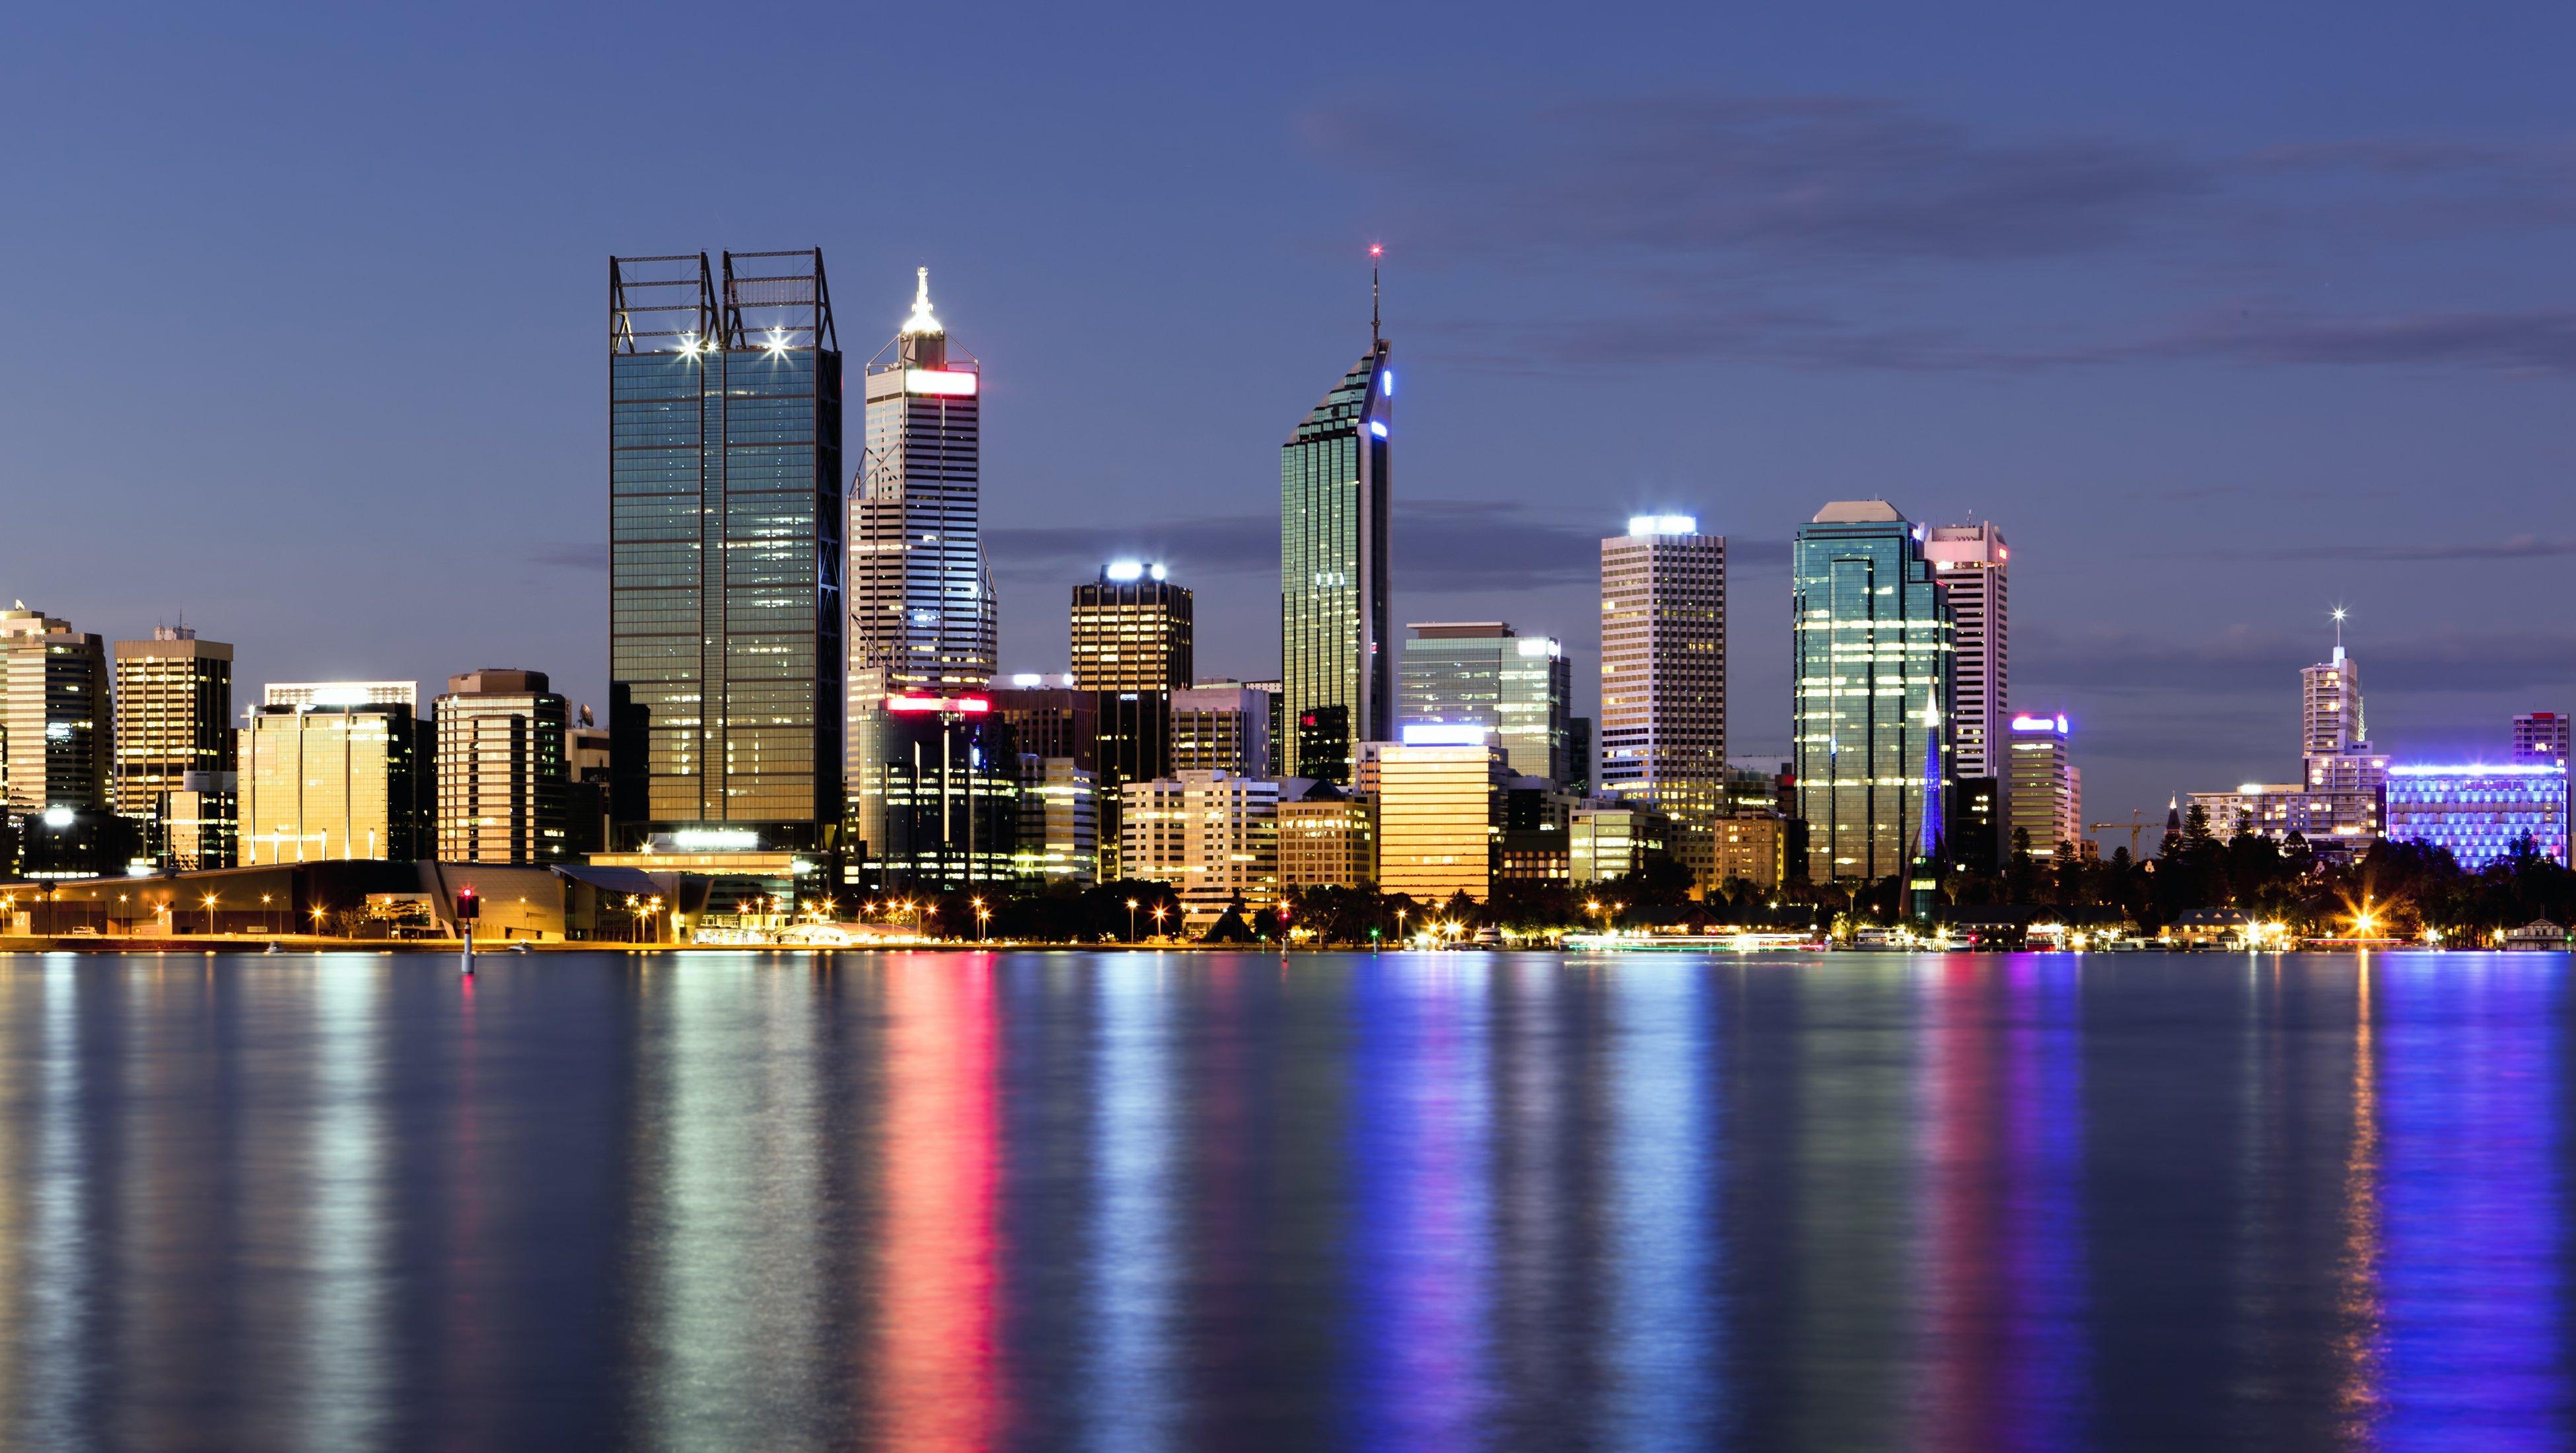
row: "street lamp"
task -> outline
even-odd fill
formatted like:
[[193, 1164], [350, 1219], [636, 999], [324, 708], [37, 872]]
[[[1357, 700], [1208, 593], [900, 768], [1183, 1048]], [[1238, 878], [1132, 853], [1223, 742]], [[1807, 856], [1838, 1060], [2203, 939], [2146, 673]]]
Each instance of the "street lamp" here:
[[206, 915], [207, 929], [207, 934], [212, 937], [215, 931], [214, 924], [214, 911], [219, 895], [211, 893], [205, 895], [202, 900]]
[[1405, 938], [1404, 925], [1407, 914], [1409, 910], [1404, 907], [1399, 907], [1395, 910], [1398, 923], [1398, 937], [1400, 943]]
[[1130, 927], [1129, 942], [1134, 942], [1137, 937], [1135, 915], [1140, 903], [1132, 897], [1126, 900], [1126, 906], [1130, 919]]
[[1159, 903], [1154, 908], [1151, 915], [1157, 923], [1157, 932], [1159, 938], [1163, 935], [1163, 926], [1168, 910], [1167, 905]]
[[264, 893], [260, 896], [263, 907], [263, 933], [271, 932], [271, 919], [270, 906], [273, 900], [273, 894]]
[[314, 934], [318, 937], [322, 934], [326, 911], [324, 907], [317, 904], [310, 911]]
[[984, 940], [991, 915], [991, 911], [982, 898], [973, 899], [974, 910], [978, 921], [978, 943]]

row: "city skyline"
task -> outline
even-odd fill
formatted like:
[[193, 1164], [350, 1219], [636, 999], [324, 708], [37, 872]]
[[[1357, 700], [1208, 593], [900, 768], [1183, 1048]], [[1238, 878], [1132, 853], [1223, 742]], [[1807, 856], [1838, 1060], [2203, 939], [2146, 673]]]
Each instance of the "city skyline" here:
[[[496, 660], [548, 671], [572, 700], [607, 710], [593, 277], [601, 254], [732, 242], [825, 247], [872, 341], [896, 324], [916, 266], [937, 267], [1004, 393], [985, 450], [1003, 670], [1057, 669], [1047, 602], [1109, 557], [1163, 558], [1198, 590], [1207, 670], [1271, 674], [1278, 410], [1346, 361], [1362, 307], [1358, 244], [1388, 243], [1388, 329], [1406, 337], [1406, 477], [1395, 502], [1396, 619], [1511, 619], [1593, 664], [1588, 545], [1632, 513], [1690, 512], [1730, 539], [1730, 755], [1758, 762], [1787, 752], [1787, 538], [1819, 502], [1879, 493], [1919, 521], [1995, 520], [2017, 547], [2015, 704], [2070, 713], [2095, 818], [2159, 811], [2168, 794], [2278, 775], [2277, 679], [2321, 657], [2327, 606], [2348, 603], [2382, 749], [2445, 759], [2506, 750], [2496, 720], [2576, 704], [2576, 636], [2547, 605], [2575, 533], [2553, 488], [2564, 473], [2563, 217], [2549, 157], [2576, 117], [2542, 57], [2565, 50], [2567, 16], [2503, 16], [2463, 32], [2413, 19], [2367, 34], [2329, 23], [2336, 87], [2233, 85], [2315, 64], [2324, 9], [2231, 17], [2224, 54], [2191, 42], [2191, 6], [2171, 24], [2020, 14], [2028, 41], [2117, 45], [2124, 65], [2072, 94], [1958, 29], [1873, 11], [1892, 47], [1866, 64], [1831, 45], [1823, 16], [1763, 16], [1730, 37], [1722, 82], [1605, 39], [1497, 27], [1475, 56], [1447, 60], [1430, 18], [1389, 17], [1368, 59], [1252, 57], [1223, 89], [1147, 53], [1055, 33], [1000, 37], [965, 75], [1028, 95], [957, 119], [979, 167], [899, 161], [909, 220], [889, 235], [856, 196], [820, 196], [801, 148], [735, 156], [721, 220], [641, 183], [716, 154], [710, 137], [640, 143], [609, 123], [602, 87], [679, 85], [744, 41], [720, 36], [681, 63], [546, 19], [514, 59], [468, 63], [422, 39], [426, 18], [341, 18], [243, 62], [224, 84], [65, 17], [13, 92], [52, 143], [15, 160], [33, 223], [0, 245], [21, 274], [54, 280], [31, 303], [47, 353], [0, 362], [19, 401], [13, 527], [72, 540], [116, 511], [189, 523], [127, 544], [118, 573], [51, 549], [11, 557], [8, 593], [113, 639], [184, 616], [241, 649], [240, 680], [403, 675], [428, 684]], [[94, 387], [138, 326], [168, 346], [257, 364], [203, 373], [139, 413]], [[869, 36], [820, 16], [817, 48], [865, 87], [955, 45], [912, 16]], [[1101, 341], [1140, 325], [1189, 366], [1155, 381], [1149, 469], [1115, 441], [1136, 406], [1131, 379], [1096, 364]], [[387, 371], [347, 368], [315, 323], [207, 301], [311, 286], [315, 270]], [[1125, 78], [1136, 98], [1048, 135], [1027, 109]], [[228, 224], [176, 257], [210, 176], [244, 156]], [[1704, 216], [1586, 205], [1587, 168], [1639, 196], [1706, 195]], [[1718, 21], [1670, 11], [1640, 21], [1676, 57], [1708, 54]], [[374, 89], [427, 98], [434, 124], [396, 127], [362, 101]], [[1615, 429], [1555, 404], [1599, 385], [1619, 395]], [[1163, 43], [1221, 45], [1243, 22], [1200, 17]], [[1123, 160], [1076, 191], [1051, 177], [1106, 151]], [[1176, 172], [1207, 179], [1187, 216], [1160, 198]], [[792, 97], [782, 125], [839, 115], [840, 103]], [[1536, 99], [1499, 112], [1483, 98], [1499, 76]], [[1469, 138], [1445, 173], [1424, 163], [1449, 129]], [[1870, 164], [1888, 148], [1921, 159], [1909, 177]], [[1817, 209], [1790, 207], [1784, 175], [1813, 183]], [[1580, 460], [1585, 485], [1569, 491], [1546, 460]], [[1577, 670], [1575, 713], [1596, 714], [1590, 673]]]

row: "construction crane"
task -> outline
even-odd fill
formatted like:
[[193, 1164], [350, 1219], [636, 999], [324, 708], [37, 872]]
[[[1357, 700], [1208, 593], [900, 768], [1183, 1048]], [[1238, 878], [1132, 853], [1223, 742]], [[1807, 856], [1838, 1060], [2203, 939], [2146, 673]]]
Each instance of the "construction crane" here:
[[2130, 823], [2100, 822], [2089, 824], [2089, 830], [2095, 832], [2125, 830], [2129, 833], [2131, 859], [2133, 863], [2139, 860], [2139, 850], [2140, 838], [2150, 825], [2144, 821], [2140, 810], [2133, 809]]

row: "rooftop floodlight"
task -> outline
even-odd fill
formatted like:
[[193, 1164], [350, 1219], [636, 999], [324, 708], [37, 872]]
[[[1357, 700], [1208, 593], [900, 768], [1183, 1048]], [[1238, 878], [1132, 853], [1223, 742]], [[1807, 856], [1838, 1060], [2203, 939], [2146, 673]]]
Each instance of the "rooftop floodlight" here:
[[1113, 582], [1133, 582], [1143, 577], [1145, 568], [1141, 561], [1129, 559], [1109, 562], [1104, 568], [1104, 578]]

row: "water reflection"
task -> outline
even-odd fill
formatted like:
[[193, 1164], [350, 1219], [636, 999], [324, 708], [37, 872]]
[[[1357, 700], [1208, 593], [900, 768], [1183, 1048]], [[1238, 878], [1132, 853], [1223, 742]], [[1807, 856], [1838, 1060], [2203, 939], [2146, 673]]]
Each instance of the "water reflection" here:
[[1450, 1447], [2567, 1447], [2572, 1438], [2567, 964], [2556, 956], [1726, 960], [1480, 956], [851, 956], [514, 957], [461, 984], [447, 964], [366, 956], [245, 960], [0, 957], [0, 1445], [11, 1447]]

